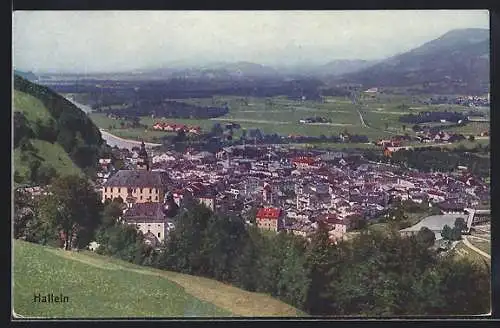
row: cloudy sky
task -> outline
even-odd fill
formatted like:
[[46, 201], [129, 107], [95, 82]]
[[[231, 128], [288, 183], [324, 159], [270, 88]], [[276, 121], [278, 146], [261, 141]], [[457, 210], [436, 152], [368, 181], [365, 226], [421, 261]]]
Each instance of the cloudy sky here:
[[15, 68], [37, 72], [108, 72], [167, 66], [172, 63], [192, 65], [220, 61], [248, 61], [271, 65], [306, 63], [324, 63], [337, 59], [379, 59], [412, 49], [453, 29], [462, 28], [489, 28], [489, 14], [486, 10], [466, 11], [439, 10], [435, 11], [214, 11], [171, 12], [149, 11], [124, 12], [116, 11], [16, 11], [13, 16], [13, 60]]

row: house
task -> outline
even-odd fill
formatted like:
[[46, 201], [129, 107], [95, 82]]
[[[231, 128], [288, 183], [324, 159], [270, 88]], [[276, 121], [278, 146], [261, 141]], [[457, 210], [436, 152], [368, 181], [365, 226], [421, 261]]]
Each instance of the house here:
[[196, 127], [189, 127], [189, 128], [188, 132], [194, 134], [200, 134], [201, 132], [201, 128], [198, 126], [194, 126]]
[[177, 126], [175, 125], [177, 124], [168, 124], [168, 123], [164, 125], [163, 128], [164, 131], [172, 132], [176, 131]]
[[164, 125], [164, 123], [158, 122], [157, 122], [153, 125], [153, 129], [156, 130], [162, 130]]
[[284, 211], [278, 208], [274, 208], [268, 207], [270, 208], [261, 208], [257, 213], [256, 218], [256, 222], [258, 227], [265, 230], [269, 230], [277, 232], [283, 230], [284, 220]]
[[467, 207], [463, 204], [451, 201], [445, 201], [443, 202], [438, 204], [438, 206], [443, 214], [466, 214], [465, 207]]
[[370, 88], [364, 91], [366, 93], [376, 93], [378, 92], [378, 88], [374, 87], [372, 88]]
[[300, 169], [309, 168], [312, 166], [314, 166], [315, 162], [314, 158], [302, 156], [303, 157], [297, 157], [292, 160], [292, 164], [297, 168]]
[[177, 212], [171, 208], [175, 206], [171, 198], [164, 203], [152, 202], [129, 204], [128, 208], [125, 210], [122, 217], [123, 223], [130, 225], [133, 225], [144, 235], [145, 243], [155, 247], [159, 246], [160, 243], [164, 241], [165, 237], [168, 233], [169, 228], [167, 224], [168, 217]]

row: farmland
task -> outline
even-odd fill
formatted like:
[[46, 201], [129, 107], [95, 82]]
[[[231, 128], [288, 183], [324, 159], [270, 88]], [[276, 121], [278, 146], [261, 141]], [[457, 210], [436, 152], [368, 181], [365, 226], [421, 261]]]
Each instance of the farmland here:
[[[419, 111], [456, 110], [466, 111], [467, 107], [447, 106], [439, 105], [427, 106], [419, 104], [412, 104], [413, 99], [408, 97], [382, 95], [376, 98], [363, 96], [360, 100], [360, 109], [364, 120], [367, 126], [363, 126], [355, 105], [348, 99], [344, 97], [326, 97], [323, 102], [313, 101], [300, 101], [290, 100], [284, 97], [262, 98], [222, 96], [216, 96], [212, 98], [190, 99], [173, 99], [173, 100], [201, 106], [216, 106], [229, 105], [229, 114], [217, 118], [209, 119], [180, 119], [145, 116], [141, 117], [141, 123], [150, 127], [146, 132], [142, 129], [120, 128], [121, 120], [111, 119], [100, 113], [93, 113], [89, 115], [97, 125], [120, 137], [137, 139], [142, 138], [147, 141], [158, 141], [166, 132], [150, 131], [152, 124], [157, 121], [189, 125], [199, 126], [205, 131], [209, 131], [215, 122], [223, 124], [230, 122], [239, 123], [243, 129], [258, 129], [267, 134], [276, 133], [282, 135], [326, 136], [337, 135], [346, 131], [352, 134], [366, 135], [371, 141], [397, 134], [403, 134], [407, 133], [411, 136], [415, 134], [410, 125], [399, 122], [399, 117], [404, 114], [415, 113]], [[477, 134], [488, 129], [490, 123], [478, 122], [473, 122], [463, 127], [454, 127], [447, 129], [451, 132], [469, 134]], [[312, 116], [320, 116], [331, 120], [331, 124], [301, 124], [298, 120]], [[241, 130], [235, 132], [235, 137], [241, 136]]]

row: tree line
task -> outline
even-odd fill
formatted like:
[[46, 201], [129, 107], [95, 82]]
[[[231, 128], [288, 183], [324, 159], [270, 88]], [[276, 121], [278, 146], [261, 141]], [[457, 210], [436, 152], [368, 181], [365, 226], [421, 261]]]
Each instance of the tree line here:
[[433, 122], [439, 122], [442, 120], [453, 122], [457, 122], [461, 121], [464, 122], [468, 120], [464, 114], [456, 112], [451, 112], [443, 111], [445, 112], [436, 111], [432, 112], [428, 111], [424, 111], [417, 114], [418, 115], [412, 114], [403, 115], [399, 117], [399, 121], [403, 123], [417, 124]]

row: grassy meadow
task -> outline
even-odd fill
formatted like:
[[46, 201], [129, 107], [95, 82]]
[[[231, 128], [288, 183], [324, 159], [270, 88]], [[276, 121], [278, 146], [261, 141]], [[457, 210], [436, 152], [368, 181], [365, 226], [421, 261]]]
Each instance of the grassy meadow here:
[[[248, 292], [210, 279], [154, 269], [135, 265], [115, 259], [97, 255], [90, 252], [70, 252], [16, 240], [13, 243], [14, 254], [13, 277], [13, 304], [14, 312], [24, 317], [65, 318], [146, 317], [215, 317], [238, 316], [299, 316], [304, 314], [292, 307], [266, 295]], [[34, 293], [62, 295], [69, 297], [69, 303], [33, 303]]]

